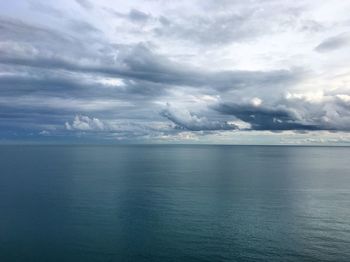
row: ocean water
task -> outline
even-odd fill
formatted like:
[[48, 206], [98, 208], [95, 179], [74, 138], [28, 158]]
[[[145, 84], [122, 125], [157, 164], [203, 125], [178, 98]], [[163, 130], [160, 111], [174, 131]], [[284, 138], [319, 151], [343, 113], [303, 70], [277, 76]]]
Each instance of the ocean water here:
[[335, 261], [350, 261], [350, 148], [342, 147], [232, 146], [160, 146], [0, 146], [0, 262], [97, 261]]

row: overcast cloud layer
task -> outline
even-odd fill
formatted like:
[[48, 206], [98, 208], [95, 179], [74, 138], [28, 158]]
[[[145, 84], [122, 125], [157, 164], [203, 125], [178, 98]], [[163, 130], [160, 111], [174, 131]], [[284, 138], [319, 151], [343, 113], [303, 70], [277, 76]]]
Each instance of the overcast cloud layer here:
[[329, 1], [279, 1], [275, 0], [225, 1], [204, 0], [184, 1], [150, 0], [146, 1], [36, 0], [14, 0], [0, 2], [0, 138], [3, 143], [14, 141], [48, 141], [69, 142], [73, 141], [124, 142], [162, 142], [307, 144], [311, 143], [350, 143], [350, 1], [339, 0]]

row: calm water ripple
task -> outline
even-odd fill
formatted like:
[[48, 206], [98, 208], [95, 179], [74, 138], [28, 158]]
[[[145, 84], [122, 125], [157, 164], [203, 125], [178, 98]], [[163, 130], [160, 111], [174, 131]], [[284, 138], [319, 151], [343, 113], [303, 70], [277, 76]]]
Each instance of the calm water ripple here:
[[350, 148], [340, 147], [198, 146], [0, 146], [0, 261], [76, 261], [269, 261], [350, 261]]

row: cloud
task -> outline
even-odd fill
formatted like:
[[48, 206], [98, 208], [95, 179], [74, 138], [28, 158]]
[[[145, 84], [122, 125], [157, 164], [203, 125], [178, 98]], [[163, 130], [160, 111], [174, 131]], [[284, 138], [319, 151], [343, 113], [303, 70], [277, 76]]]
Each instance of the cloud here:
[[[100, 138], [118, 141], [141, 141], [147, 139], [153, 139], [162, 140], [166, 137], [170, 138], [171, 137], [185, 138], [185, 131], [175, 129], [171, 125], [156, 121], [147, 121], [135, 123], [127, 119], [121, 120], [122, 119], [112, 120], [110, 119], [106, 120], [102, 120], [98, 118], [81, 115], [76, 115], [72, 121], [67, 121], [64, 125], [64, 131], [61, 130], [61, 134], [68, 135], [79, 134], [79, 137], [88, 139], [95, 138]], [[49, 134], [51, 135], [58, 134], [57, 130], [56, 131]], [[196, 136], [188, 133], [187, 137], [192, 137]]]
[[69, 130], [88, 131], [103, 131], [105, 130], [105, 126], [103, 122], [97, 118], [90, 118], [87, 116], [76, 115], [72, 123], [66, 122], [65, 125], [66, 129]]
[[[8, 40], [12, 39], [17, 44], [4, 43], [0, 48], [0, 62], [8, 65], [61, 70], [121, 77], [134, 80], [151, 82], [156, 84], [189, 86], [198, 87], [204, 86], [219, 90], [234, 89], [263, 86], [265, 85], [274, 86], [282, 84], [287, 85], [298, 80], [300, 72], [293, 70], [254, 71], [250, 70], [206, 70], [172, 61], [166, 57], [154, 52], [144, 44], [111, 46], [105, 43], [99, 43], [103, 48], [104, 53], [97, 50], [90, 50], [91, 46], [67, 35], [65, 36], [57, 32], [32, 26], [24, 25], [19, 21], [4, 21], [5, 26], [0, 29], [4, 34], [8, 36]], [[92, 31], [89, 25], [83, 24], [84, 30]], [[13, 34], [13, 30], [21, 33]], [[78, 27], [82, 26], [79, 22]], [[20, 39], [17, 34], [21, 35]]]
[[248, 4], [238, 1], [222, 2], [213, 4], [212, 1], [203, 1], [203, 4], [198, 9], [203, 11], [191, 12], [192, 13], [180, 12], [175, 15], [171, 13], [167, 16], [162, 16], [158, 17], [159, 23], [154, 29], [154, 33], [159, 37], [175, 38], [193, 42], [197, 44], [204, 45], [214, 46], [246, 41], [252, 40], [267, 34], [275, 34], [287, 28], [296, 26], [299, 22], [301, 16], [300, 10], [281, 4], [276, 1], [252, 1]]
[[152, 19], [152, 17], [151, 15], [137, 9], [133, 8], [127, 13], [123, 13], [115, 11], [112, 9], [107, 9], [105, 8], [106, 11], [116, 16], [116, 17], [126, 19], [133, 23], [145, 23], [151, 19]]
[[46, 136], [50, 135], [50, 132], [46, 130], [43, 130], [39, 132], [39, 135]]
[[[349, 45], [349, 26], [345, 12], [350, 6], [345, 0], [319, 5], [310, 0], [281, 2], [273, 0], [244, 2], [240, 1], [136, 1], [95, 2], [84, 0], [61, 2], [52, 7], [42, 0], [37, 0], [28, 4], [8, 1], [0, 4], [0, 133], [8, 135], [16, 133], [22, 135], [31, 133], [43, 138], [44, 130], [50, 132], [49, 137], [81, 137], [138, 141], [165, 140], [170, 141], [187, 140], [200, 141], [203, 136], [215, 140], [244, 133], [264, 136], [271, 131], [283, 137], [290, 133], [324, 130], [328, 132], [350, 132], [350, 77], [347, 62], [350, 58]], [[313, 51], [328, 52], [327, 59]]]
[[313, 94], [307, 93], [301, 94], [299, 93], [289, 94], [279, 103], [283, 103], [286, 106], [292, 109], [301, 121], [310, 123], [318, 127], [319, 130], [342, 131], [350, 131], [350, 108], [347, 99], [348, 95], [337, 93], [317, 93]]
[[222, 103], [215, 106], [214, 109], [223, 114], [232, 115], [241, 120], [245, 122], [250, 124], [252, 130], [268, 130], [272, 131], [295, 130], [317, 130], [320, 128], [316, 126], [304, 124], [299, 122], [295, 115], [291, 111], [286, 108], [282, 107], [270, 107], [262, 106], [255, 104], [233, 104], [235, 103], [228, 104]]
[[321, 52], [328, 52], [332, 51], [337, 50], [346, 46], [350, 44], [350, 34], [348, 33], [345, 33], [332, 37], [327, 38], [318, 45], [315, 49], [316, 51]]
[[192, 131], [203, 131], [226, 130], [234, 130], [238, 128], [234, 124], [230, 124], [227, 122], [214, 121], [210, 121], [204, 117], [200, 117], [195, 114], [183, 109], [177, 109], [173, 108], [170, 104], [167, 104], [167, 108], [162, 111], [161, 115], [165, 117], [171, 121], [179, 127], [179, 128]]
[[44, 3], [37, 2], [33, 1], [30, 1], [28, 2], [31, 9], [36, 12], [39, 12], [46, 15], [50, 15], [56, 17], [62, 17], [63, 15], [63, 13], [59, 10], [51, 6]]
[[81, 33], [92, 34], [101, 33], [101, 31], [87, 22], [73, 19], [72, 19], [67, 22], [68, 26], [74, 31]]
[[94, 6], [93, 5], [89, 0], [75, 0], [76, 2], [77, 3], [82, 7], [88, 10], [93, 9]]
[[141, 22], [146, 22], [149, 18], [150, 20], [150, 15], [146, 13], [136, 9], [131, 9], [128, 16], [129, 16], [129, 17], [132, 21]]
[[333, 131], [350, 131], [350, 96], [346, 94], [326, 94], [318, 92], [319, 93], [288, 93], [282, 98], [272, 103], [266, 104], [260, 100], [254, 99], [249, 102], [234, 103], [224, 102], [220, 102], [211, 106], [213, 109], [221, 114], [233, 116], [251, 126], [245, 130], [258, 130], [281, 131], [293, 130], [296, 131], [316, 131], [320, 130]]

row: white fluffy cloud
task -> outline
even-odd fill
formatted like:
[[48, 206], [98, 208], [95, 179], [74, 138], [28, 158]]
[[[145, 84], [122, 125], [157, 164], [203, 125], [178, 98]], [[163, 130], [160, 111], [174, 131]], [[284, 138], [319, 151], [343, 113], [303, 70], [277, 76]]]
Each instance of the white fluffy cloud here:
[[66, 129], [69, 130], [89, 131], [103, 131], [105, 130], [105, 126], [103, 122], [97, 118], [90, 118], [87, 116], [76, 115], [72, 123], [66, 122], [65, 125]]

